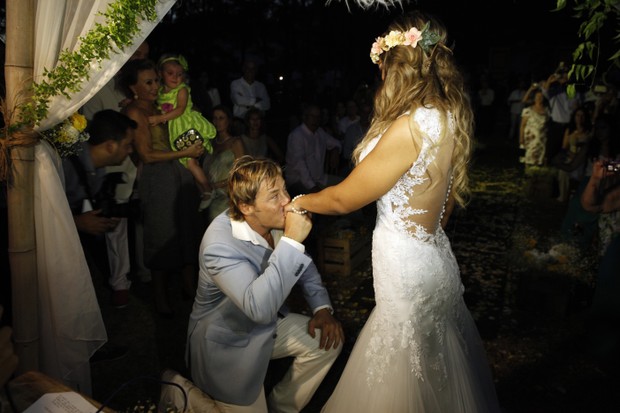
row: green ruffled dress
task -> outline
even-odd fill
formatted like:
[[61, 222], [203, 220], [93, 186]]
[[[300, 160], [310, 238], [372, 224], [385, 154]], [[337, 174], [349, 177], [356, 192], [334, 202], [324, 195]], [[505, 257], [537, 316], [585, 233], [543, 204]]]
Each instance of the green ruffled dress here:
[[[196, 129], [203, 138], [203, 145], [206, 152], [212, 153], [213, 149], [210, 141], [216, 136], [216, 129], [213, 124], [203, 117], [201, 113], [193, 109], [193, 103], [191, 97], [191, 89], [187, 84], [183, 83], [168, 92], [164, 92], [163, 87], [159, 90], [157, 102], [160, 110], [163, 114], [169, 112], [177, 106], [177, 96], [180, 90], [184, 88], [188, 89], [188, 101], [184, 113], [178, 117], [167, 122], [169, 130], [170, 145], [174, 151], [179, 150], [178, 145], [174, 145], [177, 138], [191, 129]], [[186, 167], [188, 158], [182, 158], [178, 160]]]

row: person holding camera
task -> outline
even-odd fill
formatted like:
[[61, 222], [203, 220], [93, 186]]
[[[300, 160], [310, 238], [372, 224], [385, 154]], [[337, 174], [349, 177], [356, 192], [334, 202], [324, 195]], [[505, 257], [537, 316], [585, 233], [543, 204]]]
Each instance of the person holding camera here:
[[564, 62], [561, 62], [557, 68], [540, 86], [545, 97], [549, 103], [551, 119], [547, 136], [546, 155], [548, 160], [553, 159], [561, 150], [565, 131], [569, 124], [573, 112], [581, 103], [578, 96], [570, 97], [567, 92], [568, 76], [568, 67], [565, 66]]
[[593, 165], [590, 178], [581, 196], [581, 205], [587, 211], [599, 214], [599, 248], [600, 258], [598, 272], [587, 325], [588, 329], [587, 339], [588, 351], [603, 367], [612, 369], [620, 367], [620, 309], [620, 302], [617, 298], [620, 294], [620, 278], [618, 272], [620, 265], [620, 161], [600, 158]]
[[[126, 116], [114, 110], [108, 109], [96, 112], [87, 128], [90, 137], [88, 141], [82, 143], [82, 150], [77, 154], [63, 159], [63, 166], [65, 181], [65, 191], [86, 257], [94, 264], [103, 269], [109, 263], [94, 263], [94, 257], [106, 256], [98, 251], [106, 251], [104, 235], [115, 230], [122, 220], [127, 218], [129, 204], [117, 204], [115, 197], [115, 185], [120, 182], [118, 174], [108, 174], [105, 167], [121, 165], [133, 150], [133, 140], [137, 123]], [[126, 273], [114, 272], [108, 281], [113, 290], [113, 303], [116, 295], [128, 297], [130, 283]]]

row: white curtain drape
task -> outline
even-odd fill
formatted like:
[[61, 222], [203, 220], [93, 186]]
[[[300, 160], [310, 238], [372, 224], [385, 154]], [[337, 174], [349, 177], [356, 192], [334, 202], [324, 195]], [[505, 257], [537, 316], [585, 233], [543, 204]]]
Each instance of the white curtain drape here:
[[[87, 34], [96, 23], [105, 24], [104, 17], [98, 13], [105, 11], [108, 5], [119, 0], [38, 0], [36, 8], [35, 27], [34, 72], [34, 81], [41, 79], [45, 68], [50, 69], [54, 68], [57, 63], [60, 51], [65, 50], [73, 51], [79, 48], [79, 38]], [[116, 48], [114, 52], [110, 54], [110, 59], [100, 64], [92, 63], [90, 70], [90, 77], [88, 81], [84, 80], [80, 91], [71, 95], [71, 99], [61, 96], [51, 98], [48, 117], [40, 123], [39, 130], [45, 130], [65, 119], [77, 110], [108, 82], [146, 38], [158, 22], [152, 22], [145, 20], [140, 23], [141, 33], [134, 38], [133, 45], [122, 51]], [[177, 0], [159, 0], [156, 7], [157, 15], [160, 20], [168, 11]]]
[[[35, 147], [34, 184], [34, 201], [40, 311], [40, 361], [41, 371], [88, 395], [92, 394], [89, 359], [94, 352], [108, 340], [89, 271], [64, 191], [64, 179], [59, 157], [49, 144], [42, 142]], [[105, 23], [97, 13], [105, 10], [109, 4], [120, 0], [39, 0], [36, 4], [34, 62], [34, 81], [40, 79], [45, 69], [54, 69], [61, 50], [75, 51], [79, 46], [79, 37], [83, 36], [97, 23]], [[110, 60], [92, 66], [90, 70], [90, 80], [84, 81], [80, 91], [71, 95], [70, 100], [63, 96], [55, 96], [50, 103], [48, 117], [39, 124], [39, 130], [45, 130], [74, 113], [113, 76], [177, 0], [159, 0], [157, 4], [157, 21], [141, 21], [141, 33], [133, 39], [133, 45], [118, 53], [111, 53]]]

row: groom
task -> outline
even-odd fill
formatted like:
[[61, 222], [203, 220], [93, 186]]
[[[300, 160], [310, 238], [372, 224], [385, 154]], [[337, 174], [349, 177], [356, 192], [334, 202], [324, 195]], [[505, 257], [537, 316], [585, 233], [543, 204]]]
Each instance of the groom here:
[[[344, 338], [342, 325], [333, 318], [331, 302], [315, 265], [305, 252], [303, 242], [313, 226], [308, 215], [285, 212], [284, 207], [290, 201], [280, 167], [274, 161], [245, 156], [236, 160], [229, 176], [230, 209], [214, 219], [205, 233], [200, 248], [200, 275], [196, 296], [188, 326], [187, 355], [192, 379], [197, 386], [216, 400], [216, 404], [225, 412], [268, 412], [299, 412], [309, 401], [341, 351]], [[294, 361], [282, 380], [275, 385], [266, 401], [263, 384], [270, 359], [294, 356]], [[283, 304], [295, 285], [299, 285], [313, 313], [312, 318], [289, 312]]]

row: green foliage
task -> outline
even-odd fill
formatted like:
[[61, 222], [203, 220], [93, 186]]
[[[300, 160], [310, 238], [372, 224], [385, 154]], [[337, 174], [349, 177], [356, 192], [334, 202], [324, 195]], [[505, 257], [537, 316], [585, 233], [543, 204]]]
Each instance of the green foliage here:
[[[620, 41], [620, 0], [573, 0], [573, 17], [581, 21], [578, 31], [578, 35], [583, 41], [576, 48], [572, 55], [573, 63], [568, 77], [576, 82], [569, 85], [568, 94], [575, 93], [575, 83], [583, 84], [590, 78], [593, 83], [596, 79], [601, 57], [610, 62], [610, 66], [620, 66], [620, 50], [617, 45]], [[603, 29], [614, 25], [613, 29], [615, 33], [613, 40], [615, 51], [602, 50], [601, 37]], [[567, 8], [568, 0], [557, 0], [555, 12]], [[601, 53], [610, 54], [610, 57], [601, 56]]]
[[23, 105], [21, 124], [36, 125], [47, 116], [49, 102], [52, 97], [61, 95], [70, 98], [70, 94], [81, 90], [83, 81], [89, 80], [89, 70], [94, 64], [101, 68], [101, 62], [109, 58], [111, 52], [117, 53], [132, 44], [132, 38], [139, 33], [139, 22], [144, 19], [151, 21], [157, 20], [157, 16], [155, 7], [158, 0], [117, 0], [107, 6], [106, 11], [100, 14], [105, 18], [105, 24], [98, 24], [79, 40], [80, 48], [73, 52], [65, 50], [60, 53], [57, 65], [53, 70], [44, 69], [43, 78], [39, 83], [34, 82], [32, 86], [33, 95], [30, 102]]

